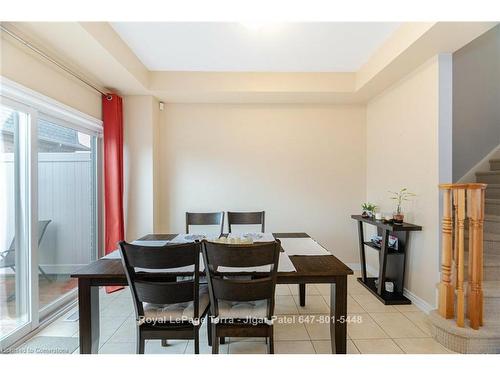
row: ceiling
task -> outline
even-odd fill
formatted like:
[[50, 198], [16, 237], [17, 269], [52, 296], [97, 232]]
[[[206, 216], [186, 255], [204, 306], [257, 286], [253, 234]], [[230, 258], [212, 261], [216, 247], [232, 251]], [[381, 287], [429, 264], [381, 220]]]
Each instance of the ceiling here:
[[399, 23], [379, 22], [344, 22], [253, 24], [213, 22], [118, 22], [110, 24], [113, 28], [148, 69], [154, 71], [248, 72], [356, 72], [400, 25]]

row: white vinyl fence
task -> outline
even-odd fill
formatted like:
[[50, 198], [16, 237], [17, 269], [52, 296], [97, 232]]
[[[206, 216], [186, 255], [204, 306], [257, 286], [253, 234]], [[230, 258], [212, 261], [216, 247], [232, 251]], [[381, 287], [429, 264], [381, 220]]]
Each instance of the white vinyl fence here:
[[[38, 214], [39, 220], [51, 220], [41, 242], [38, 254], [39, 263], [44, 271], [50, 274], [66, 274], [91, 261], [96, 248], [94, 232], [94, 217], [95, 213], [94, 200], [94, 186], [91, 152], [79, 152], [77, 153], [38, 153]], [[5, 215], [6, 222], [0, 224], [0, 252], [8, 248], [15, 234], [14, 219], [14, 174], [13, 153], [0, 154], [0, 190], [6, 191], [6, 196], [0, 199], [0, 214]]]

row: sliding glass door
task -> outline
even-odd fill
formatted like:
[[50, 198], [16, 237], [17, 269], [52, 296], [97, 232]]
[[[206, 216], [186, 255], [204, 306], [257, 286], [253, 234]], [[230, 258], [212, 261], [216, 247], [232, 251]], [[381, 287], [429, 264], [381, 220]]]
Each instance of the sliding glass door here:
[[76, 281], [69, 277], [73, 272], [97, 258], [99, 237], [98, 190], [99, 135], [102, 129], [100, 121], [0, 77], [0, 173], [0, 353], [43, 323], [44, 319], [68, 303], [76, 299]]
[[31, 288], [30, 265], [29, 221], [28, 210], [29, 195], [28, 152], [27, 144], [24, 140], [28, 138], [30, 123], [30, 115], [13, 103], [9, 106], [3, 103], [0, 106], [0, 338], [1, 342], [7, 342], [6, 339], [19, 337], [31, 330], [30, 292]]
[[57, 120], [41, 114], [37, 122], [38, 186], [38, 260], [39, 310], [49, 313], [56, 307], [63, 298], [75, 290], [77, 283], [76, 279], [70, 278], [70, 274], [95, 259], [97, 247], [96, 208], [96, 137], [71, 128], [63, 121]]

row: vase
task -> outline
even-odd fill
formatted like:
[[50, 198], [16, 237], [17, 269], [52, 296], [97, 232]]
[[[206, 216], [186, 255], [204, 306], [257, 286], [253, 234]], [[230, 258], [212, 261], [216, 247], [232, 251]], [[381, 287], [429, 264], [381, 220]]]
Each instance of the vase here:
[[404, 218], [404, 214], [401, 212], [396, 212], [394, 213], [393, 214], [393, 218], [394, 224], [400, 225], [403, 224]]

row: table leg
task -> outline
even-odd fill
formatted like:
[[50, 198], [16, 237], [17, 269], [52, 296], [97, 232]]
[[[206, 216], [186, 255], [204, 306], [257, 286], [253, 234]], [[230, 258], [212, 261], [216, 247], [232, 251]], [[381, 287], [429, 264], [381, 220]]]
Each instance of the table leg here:
[[386, 271], [387, 257], [388, 251], [389, 231], [385, 230], [383, 231], [381, 247], [379, 257], [379, 272], [377, 292], [380, 296], [382, 293], [385, 289], [385, 277]]
[[361, 275], [363, 282], [366, 282], [367, 275], [366, 272], [366, 267], [365, 248], [364, 241], [363, 222], [359, 220], [358, 225], [359, 249], [360, 253], [360, 255]]
[[99, 288], [96, 286], [91, 286], [89, 279], [79, 279], [78, 284], [79, 321], [79, 332], [80, 354], [95, 354], [98, 352], [99, 344]]
[[334, 354], [346, 354], [347, 342], [347, 275], [342, 276], [338, 276], [334, 284], [331, 284], [330, 313], [332, 318], [330, 321], [330, 329], [332, 352]]
[[299, 284], [299, 298], [300, 306], [305, 306], [306, 294], [306, 284]]

